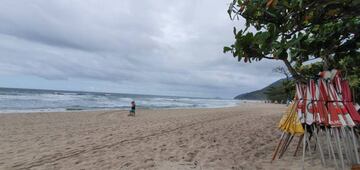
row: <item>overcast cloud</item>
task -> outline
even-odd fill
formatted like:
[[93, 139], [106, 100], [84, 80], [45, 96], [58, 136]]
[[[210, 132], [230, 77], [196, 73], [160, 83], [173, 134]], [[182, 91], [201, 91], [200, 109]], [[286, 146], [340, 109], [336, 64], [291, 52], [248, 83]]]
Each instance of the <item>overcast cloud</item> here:
[[44, 0], [2, 0], [0, 8], [0, 86], [12, 87], [99, 91], [133, 93], [214, 97], [232, 97], [240, 93], [259, 89], [280, 78], [282, 76], [271, 72], [272, 68], [281, 63], [266, 61], [249, 64], [239, 63], [229, 54], [222, 54], [222, 47], [233, 43], [232, 26], [243, 27], [243, 21], [230, 21], [226, 12], [229, 2], [216, 0], [184, 0], [180, 1], [162, 0], [153, 1], [149, 0], [140, 1], [126, 0], [60, 0], [54, 1]]

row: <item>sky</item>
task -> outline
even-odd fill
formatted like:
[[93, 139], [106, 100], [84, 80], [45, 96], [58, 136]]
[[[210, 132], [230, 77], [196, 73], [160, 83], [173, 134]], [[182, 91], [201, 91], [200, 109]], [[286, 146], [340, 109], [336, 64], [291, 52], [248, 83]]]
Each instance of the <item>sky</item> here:
[[234, 40], [232, 30], [234, 25], [239, 29], [244, 28], [244, 20], [231, 21], [226, 12], [230, 1], [208, 0], [144, 0], [140, 1], [128, 0], [59, 0], [55, 1], [43, 0], [2, 0], [0, 7], [0, 87], [74, 90], [165, 95], [231, 98], [242, 93], [260, 89], [282, 77], [282, 75], [272, 72], [273, 67], [280, 66], [280, 62], [263, 60], [255, 63], [240, 63], [230, 54], [222, 53], [223, 46], [232, 44]]

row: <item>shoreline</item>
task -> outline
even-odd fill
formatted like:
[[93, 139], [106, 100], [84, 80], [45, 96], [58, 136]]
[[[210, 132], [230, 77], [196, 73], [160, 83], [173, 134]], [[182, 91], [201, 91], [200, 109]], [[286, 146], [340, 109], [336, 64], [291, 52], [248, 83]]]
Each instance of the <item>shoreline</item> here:
[[[57, 110], [51, 111], [46, 110], [42, 111], [30, 111], [12, 112], [1, 112], [0, 110], [0, 115], [5, 114], [32, 114], [51, 113], [65, 113], [92, 112], [107, 112], [120, 111], [118, 112], [128, 111], [130, 110], [130, 106], [129, 108], [120, 109], [120, 108], [115, 109], [117, 108], [111, 109], [113, 108], [105, 109], [93, 109], [85, 110], [87, 109], [79, 110], [64, 110], [56, 111]], [[240, 107], [242, 103], [238, 103], [240, 104], [233, 106], [215, 107], [196, 107], [170, 108], [137, 108], [136, 111], [138, 111], [145, 110], [143, 111], [150, 110], [188, 110], [207, 109], [214, 109], [233, 108]]]
[[[117, 110], [121, 111], [128, 110], [130, 109], [130, 105], [129, 107], [120, 108], [110, 108], [88, 109], [79, 109], [57, 108], [60, 110], [54, 109], [45, 110], [39, 109], [22, 110], [18, 110], [4, 111], [5, 112], [0, 111], [0, 114], [8, 114], [27, 113], [49, 113], [68, 112], [83, 112], [102, 111], [112, 111]], [[252, 100], [240, 100], [238, 101], [240, 102], [235, 105], [224, 106], [206, 107], [156, 107], [152, 108], [148, 107], [142, 107], [136, 106], [139, 108], [136, 110], [161, 110], [165, 110], [170, 109], [168, 110], [179, 109], [209, 109], [226, 108], [237, 107], [247, 103], [264, 103], [264, 101]]]
[[[292, 157], [292, 146], [282, 159], [270, 163], [271, 156], [281, 134], [276, 127], [285, 109], [284, 105], [274, 104], [246, 103], [240, 106], [226, 108], [184, 109], [168, 109], [138, 110], [135, 117], [127, 117], [128, 110], [70, 112], [59, 112], [55, 114], [44, 112], [36, 113], [0, 114], [0, 164], [0, 169], [135, 169], [163, 170], [188, 169], [207, 169], [211, 170], [226, 169], [301, 169], [301, 157]], [[321, 170], [320, 160], [306, 161], [306, 167], [313, 167]]]
[[[7, 112], [1, 112], [0, 110], [0, 115], [3, 114], [23, 114], [42, 113], [66, 113], [71, 112], [69, 113], [84, 112], [93, 112], [112, 111], [129, 111], [130, 109], [130, 107], [122, 109], [120, 108], [96, 109], [82, 109], [76, 110], [78, 109], [71, 110], [73, 109], [67, 110], [46, 110], [42, 111], [34, 110], [21, 111], [17, 112], [18, 111], [11, 112], [13, 111]], [[241, 102], [240, 104], [233, 106], [212, 107], [186, 107], [168, 108], [138, 108], [136, 109], [137, 111], [142, 110], [180, 110], [185, 109], [183, 110], [200, 109], [215, 109], [228, 108], [237, 107], [241, 105]]]

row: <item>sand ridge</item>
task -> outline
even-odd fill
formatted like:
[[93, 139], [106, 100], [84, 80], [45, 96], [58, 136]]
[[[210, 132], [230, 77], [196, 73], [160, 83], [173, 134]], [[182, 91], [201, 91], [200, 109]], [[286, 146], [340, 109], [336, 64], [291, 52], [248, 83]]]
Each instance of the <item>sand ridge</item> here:
[[[271, 155], [281, 133], [276, 127], [285, 108], [285, 105], [247, 103], [236, 107], [213, 109], [178, 109], [156, 110], [138, 110], [136, 117], [127, 117], [128, 111], [115, 110], [109, 111], [97, 111], [50, 113], [8, 114], [0, 114], [0, 169], [135, 169], [200, 169], [209, 170], [226, 169], [301, 169], [301, 157], [292, 157], [292, 146], [282, 159], [270, 164]], [[307, 169], [317, 169], [321, 168], [319, 160], [314, 158], [306, 161]]]

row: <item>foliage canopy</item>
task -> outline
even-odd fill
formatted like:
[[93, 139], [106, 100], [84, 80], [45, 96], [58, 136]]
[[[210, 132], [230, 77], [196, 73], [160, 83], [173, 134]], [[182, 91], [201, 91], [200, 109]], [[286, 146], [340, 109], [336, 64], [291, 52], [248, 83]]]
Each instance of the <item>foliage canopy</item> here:
[[[278, 60], [284, 63], [294, 79], [297, 81], [303, 81], [315, 75], [320, 71], [335, 68], [342, 70], [352, 87], [359, 92], [360, 82], [360, 53], [359, 49], [360, 45], [360, 0], [321, 0], [317, 1], [309, 0], [233, 0], [228, 10], [229, 15], [232, 20], [242, 17], [246, 20], [245, 29], [239, 30], [233, 29], [235, 40], [233, 44], [224, 48], [224, 52], [230, 52], [240, 61], [248, 62], [257, 61], [264, 59]], [[251, 32], [248, 28], [257, 30]], [[305, 64], [307, 62], [314, 64]]]

